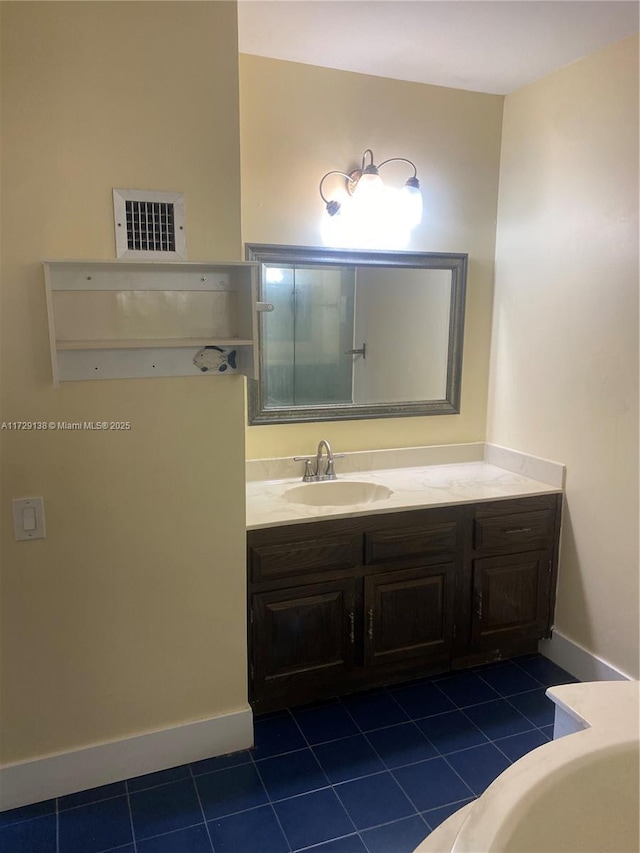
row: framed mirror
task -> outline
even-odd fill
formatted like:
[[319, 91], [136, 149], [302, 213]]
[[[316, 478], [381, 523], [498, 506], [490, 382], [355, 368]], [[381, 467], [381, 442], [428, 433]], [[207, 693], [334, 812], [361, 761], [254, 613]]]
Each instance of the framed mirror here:
[[248, 416], [250, 425], [300, 422], [449, 414], [459, 414], [466, 284], [467, 255], [378, 251], [356, 251], [277, 245], [246, 244], [246, 259], [259, 262], [259, 301], [271, 304], [272, 309], [260, 313], [259, 343], [260, 355], [260, 380], [248, 380]]

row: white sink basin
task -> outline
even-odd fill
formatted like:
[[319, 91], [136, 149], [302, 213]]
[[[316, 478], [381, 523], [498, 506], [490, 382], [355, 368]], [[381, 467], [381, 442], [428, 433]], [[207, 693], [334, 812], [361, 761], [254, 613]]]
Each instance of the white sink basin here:
[[333, 480], [311, 483], [307, 483], [287, 489], [284, 493], [284, 497], [291, 502], [311, 506], [345, 506], [373, 502], [388, 499], [394, 492], [385, 486], [367, 482]]

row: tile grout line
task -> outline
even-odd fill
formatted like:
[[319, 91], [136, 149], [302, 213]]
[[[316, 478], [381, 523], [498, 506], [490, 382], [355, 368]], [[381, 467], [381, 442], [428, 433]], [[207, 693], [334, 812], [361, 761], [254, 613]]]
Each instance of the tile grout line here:
[[[459, 709], [470, 723], [486, 738], [488, 742], [493, 742], [494, 738], [488, 736], [480, 727], [469, 715], [465, 713], [465, 709]], [[517, 734], [521, 734], [527, 731], [530, 731], [537, 727], [533, 723], [521, 714], [526, 723], [528, 723], [530, 727], [519, 732], [512, 732], [511, 735], [503, 735], [506, 737]], [[511, 706], [518, 714], [518, 709]]]
[[[354, 717], [345, 706], [345, 710], [356, 726], [361, 732], [366, 741], [377, 756], [393, 780], [405, 797], [409, 803], [414, 809], [416, 814], [421, 818], [419, 811], [416, 806], [416, 805], [393, 774], [390, 768], [388, 768], [384, 760], [373, 744], [369, 739], [366, 732], [362, 731]], [[363, 842], [369, 850], [368, 846], [363, 840]], [[404, 712], [404, 709], [400, 709]]]
[[[389, 768], [387, 768], [387, 772], [389, 772], [391, 776], [411, 805], [415, 810], [416, 815], [426, 824], [416, 804], [413, 800], [409, 795], [400, 782], [396, 777], [393, 772], [394, 771]], [[382, 763], [385, 767], [386, 768], [387, 766], [382, 757], [375, 748], [375, 747], [368, 738], [367, 733], [363, 732], [362, 733], [362, 734], [367, 742], [381, 761]], [[461, 779], [461, 780], [466, 787], [470, 790], [468, 785]], [[433, 745], [430, 740], [429, 742], [427, 738], [428, 743], [430, 743], [433, 747]], [[422, 737], [427, 737], [421, 732], [420, 733], [424, 736]], [[434, 756], [434, 758], [437, 757], [444, 757], [442, 756]], [[392, 697], [396, 703], [395, 697]], [[475, 793], [474, 795], [472, 791], [472, 794], [475, 798]], [[344, 709], [348, 712], [349, 713], [348, 709]], [[363, 842], [367, 847], [366, 842]], [[415, 762], [416, 764], [422, 762]], [[420, 731], [418, 727], [416, 725], [416, 727]], [[425, 759], [428, 760], [433, 760], [431, 759]], [[399, 768], [393, 768], [396, 769], [401, 769]], [[399, 707], [401, 707], [398, 702]], [[402, 709], [403, 711], [404, 713], [404, 709]], [[355, 720], [354, 718], [354, 722], [355, 724]], [[415, 721], [411, 721], [414, 722], [415, 725]]]
[[[446, 756], [441, 754], [441, 756], [444, 760], [447, 765], [455, 774], [470, 792], [474, 800], [478, 798], [478, 795], [472, 790], [470, 786], [462, 777], [458, 772], [447, 759]], [[463, 709], [457, 706], [457, 710], [463, 713], [463, 716], [467, 718], [475, 728], [479, 731], [482, 736], [486, 738], [485, 733], [481, 731], [479, 727], [465, 714]], [[441, 691], [449, 700], [453, 702], [454, 701], [443, 692], [445, 691]], [[487, 741], [491, 740], [487, 738]]]
[[132, 813], [131, 803], [129, 789], [128, 784], [126, 779], [125, 781], [125, 788], [127, 805], [132, 837], [133, 849], [134, 853], [137, 853], [137, 842], [135, 830]]
[[460, 799], [448, 804], [423, 811], [421, 814], [424, 820], [428, 822], [426, 816], [434, 812], [450, 806], [455, 805], [462, 807], [463, 804], [467, 804], [477, 798], [470, 798], [468, 797]]
[[[522, 665], [517, 662], [517, 658], [509, 660], [512, 663], [530, 677], [539, 683], [542, 688], [547, 689], [554, 686], [559, 686], [556, 684], [546, 684], [526, 670]], [[558, 665], [538, 653], [537, 652], [538, 659], [546, 660], [556, 668], [566, 674], [572, 681], [567, 683], [576, 683], [575, 677]], [[564, 682], [560, 682], [557, 684], [566, 683]]]
[[189, 764], [190, 777], [194, 787], [203, 819], [205, 828], [210, 845], [212, 853], [215, 853], [215, 848], [211, 836], [206, 816], [196, 781], [191, 765]]
[[128, 842], [121, 845], [117, 845], [116, 847], [112, 847], [96, 851], [96, 853], [116, 853], [125, 849], [125, 848], [129, 848], [133, 846], [133, 842]]
[[[519, 691], [508, 695], [501, 695], [501, 698], [505, 700], [513, 709], [527, 720], [534, 728], [540, 731], [543, 727], [539, 725], [510, 701], [512, 697], [521, 696], [527, 693], [532, 693], [548, 689], [545, 685], [540, 683], [538, 679], [526, 672], [523, 668], [514, 663], [516, 662], [510, 661], [533, 680], [538, 682], [540, 686], [523, 691]], [[488, 684], [480, 673], [475, 673], [484, 681]], [[546, 723], [543, 725], [550, 725], [553, 723]]]
[[[492, 742], [493, 744], [500, 753], [509, 761], [509, 765], [512, 766], [515, 762], [515, 760], [511, 759], [497, 743], [498, 742]], [[528, 750], [528, 752], [530, 751], [532, 750]], [[519, 756], [522, 757], [524, 756]]]
[[[58, 809], [58, 813], [72, 812], [78, 809], [88, 806], [106, 802], [120, 798], [127, 795], [127, 790], [125, 786], [125, 792], [112, 796], [94, 800], [90, 800], [84, 803], [81, 803], [77, 805], [66, 808]], [[154, 787], [160, 787], [159, 785]]]
[[[401, 821], [412, 819], [416, 817], [424, 823], [427, 830], [431, 829], [426, 823], [420, 812], [418, 812], [413, 815], [408, 815], [383, 823], [372, 826], [359, 831], [359, 835], [361, 833], [367, 832], [400, 823]], [[364, 838], [360, 838], [369, 852], [370, 849]]]
[[[415, 815], [410, 815], [370, 827], [368, 827], [364, 830], [362, 832], [379, 829], [387, 826], [391, 826], [405, 820], [412, 819], [417, 816], [425, 824], [425, 828], [430, 832], [430, 827], [426, 823], [421, 813], [419, 812]], [[365, 839], [361, 839], [368, 851], [371, 851]]]
[[[438, 757], [444, 760], [447, 765], [455, 774], [460, 780], [470, 793], [470, 794], [473, 799], [477, 799], [477, 795], [475, 793], [455, 769], [455, 768], [451, 766], [444, 755], [439, 755]], [[410, 796], [406, 791], [399, 780], [393, 775], [393, 771], [391, 771], [394, 779], [416, 810], [417, 814], [422, 818], [422, 814], [419, 810]], [[433, 807], [436, 808], [445, 807], [450, 804], [445, 803], [440, 806]]]
[[522, 711], [505, 697], [506, 700], [511, 707], [528, 721], [534, 728], [538, 729], [539, 727], [537, 723], [529, 717]]
[[[180, 832], [202, 826], [204, 822], [200, 821], [200, 822], [173, 829], [150, 836], [138, 839], [138, 842], [142, 843], [159, 838], [162, 838], [166, 836], [173, 835]], [[96, 853], [111, 853], [111, 851], [116, 851], [132, 845], [132, 842], [125, 842], [127, 843], [113, 847], [94, 852]]]
[[292, 853], [307, 853], [308, 850], [311, 853], [324, 845], [338, 841], [353, 837], [360, 837], [358, 832], [356, 829], [355, 833], [348, 833], [329, 840], [330, 841], [322, 841], [315, 844], [297, 848]]
[[251, 754], [250, 755], [251, 761], [258, 776], [268, 799], [268, 804], [277, 823], [290, 853], [293, 848], [288, 836], [285, 832], [279, 817], [274, 807], [274, 804], [270, 796], [265, 784], [257, 762]]
[[[302, 728], [291, 711], [287, 709], [307, 746], [310, 750], [315, 760], [329, 782], [329, 786], [344, 812], [353, 827], [356, 834], [359, 832], [351, 816], [347, 810], [335, 789], [334, 785], [328, 777], [321, 765], [317, 757], [313, 751], [313, 748]], [[338, 697], [338, 703], [339, 707], [342, 707], [342, 703]], [[344, 709], [352, 720], [351, 716], [346, 708]], [[327, 839], [331, 841], [335, 839]]]
[[[546, 723], [543, 725], [539, 725], [528, 717], [510, 701], [511, 697], [537, 691], [541, 689], [545, 691], [555, 685], [548, 685], [542, 682], [517, 662], [517, 658], [507, 661], [515, 666], [532, 680], [537, 682], [539, 686], [526, 691], [522, 691], [502, 697], [520, 714], [531, 723], [535, 730], [542, 731], [542, 734], [546, 736], [546, 734], [542, 729], [547, 726], [554, 724], [552, 723]], [[570, 673], [554, 664], [559, 669], [566, 673], [571, 678], [573, 678]], [[476, 673], [484, 682], [485, 680], [480, 673]], [[538, 657], [543, 657], [538, 654]]]
[[[387, 766], [384, 760], [380, 754], [376, 749], [374, 745], [370, 740], [366, 732], [361, 732], [366, 741], [389, 773], [398, 787], [399, 787], [403, 794], [414, 809], [416, 814], [422, 819], [419, 811], [415, 803], [409, 796], [405, 790], [400, 783], [393, 774], [392, 769]], [[368, 850], [368, 845], [364, 842], [367, 848]], [[420, 762], [413, 762], [416, 763], [422, 763]], [[393, 769], [399, 769], [398, 767]], [[427, 760], [432, 760], [430, 759], [424, 759]], [[431, 743], [430, 741], [427, 742]]]

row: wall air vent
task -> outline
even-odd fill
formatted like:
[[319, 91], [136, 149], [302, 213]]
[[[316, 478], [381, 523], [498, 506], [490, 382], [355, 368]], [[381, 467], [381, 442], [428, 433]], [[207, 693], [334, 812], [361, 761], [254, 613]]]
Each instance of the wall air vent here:
[[130, 258], [156, 260], [184, 259], [186, 251], [184, 212], [184, 197], [182, 193], [137, 190], [113, 189], [116, 253], [118, 258]]

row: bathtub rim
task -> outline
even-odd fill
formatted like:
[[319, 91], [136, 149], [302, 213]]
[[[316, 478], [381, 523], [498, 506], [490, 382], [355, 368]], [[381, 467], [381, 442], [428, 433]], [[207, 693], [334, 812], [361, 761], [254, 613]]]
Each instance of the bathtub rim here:
[[637, 745], [640, 739], [638, 716], [640, 704], [640, 683], [635, 682], [594, 682], [564, 685], [547, 689], [546, 694], [556, 704], [578, 721], [585, 725], [585, 729], [542, 745], [528, 753], [500, 774], [477, 800], [460, 827], [450, 853], [476, 853], [480, 851], [502, 850], [526, 809], [526, 803], [536, 796], [536, 791], [550, 774], [570, 775], [583, 764], [587, 764], [601, 751], [615, 750]]

